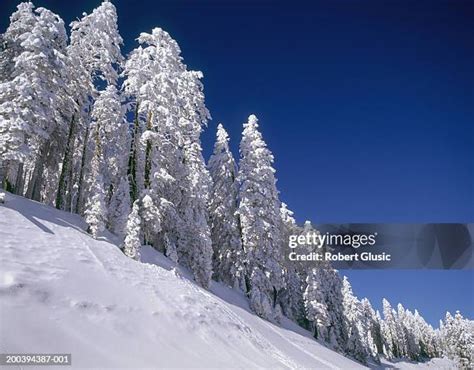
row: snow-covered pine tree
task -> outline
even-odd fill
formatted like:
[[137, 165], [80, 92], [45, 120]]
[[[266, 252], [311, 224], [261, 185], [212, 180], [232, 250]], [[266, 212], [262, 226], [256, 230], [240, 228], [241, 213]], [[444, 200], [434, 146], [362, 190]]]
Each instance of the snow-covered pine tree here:
[[323, 263], [316, 268], [318, 273], [315, 278], [317, 279], [319, 286], [323, 293], [324, 302], [328, 315], [329, 324], [326, 342], [328, 342], [332, 348], [341, 352], [345, 352], [346, 347], [348, 340], [347, 326], [345, 324], [342, 289], [343, 287], [341, 278], [337, 271], [332, 268], [329, 263]]
[[382, 302], [383, 304], [383, 312], [384, 318], [382, 324], [382, 334], [384, 341], [384, 353], [386, 357], [390, 359], [395, 358], [401, 357], [400, 342], [397, 319], [396, 313], [393, 309], [388, 301], [384, 298]]
[[447, 311], [444, 321], [441, 324], [441, 338], [444, 349], [444, 354], [457, 362], [458, 366], [462, 369], [472, 369], [474, 366], [474, 321], [465, 319], [458, 310], [454, 317]]
[[306, 274], [304, 271], [300, 271], [297, 267], [293, 268], [290, 267], [285, 268], [285, 283], [286, 287], [280, 299], [280, 302], [284, 315], [304, 328], [309, 329], [308, 321], [305, 309], [304, 293], [306, 288]]
[[381, 331], [380, 321], [380, 317], [379, 313], [374, 311], [370, 302], [366, 297], [361, 300], [362, 312], [362, 318], [364, 329], [363, 331], [368, 335], [364, 338], [365, 342], [365, 346], [369, 349], [369, 354], [375, 362], [379, 363], [380, 361], [379, 354], [383, 354], [383, 343]]
[[[131, 52], [124, 66], [123, 75], [124, 79], [123, 88], [128, 99], [130, 107], [134, 109], [135, 113], [132, 148], [129, 161], [129, 172], [131, 187], [131, 196], [132, 200], [138, 199], [145, 186], [145, 162], [150, 165], [150, 182], [154, 182], [152, 174], [159, 168], [169, 174], [168, 180], [174, 179], [173, 172], [177, 162], [182, 161], [182, 154], [179, 147], [182, 143], [181, 132], [178, 128], [178, 122], [179, 116], [176, 111], [178, 99], [177, 94], [177, 77], [184, 72], [184, 66], [181, 62], [180, 50], [175, 40], [170, 37], [168, 33], [159, 28], [154, 28], [151, 34], [141, 33], [138, 39], [140, 46]], [[179, 192], [175, 192], [162, 197], [175, 204], [180, 199], [175, 199]], [[175, 158], [175, 162], [165, 163], [170, 160]], [[147, 184], [147, 188], [153, 188], [152, 184]]]
[[156, 205], [152, 197], [150, 196], [148, 191], [142, 192], [140, 215], [142, 220], [142, 227], [144, 239], [144, 244], [147, 245], [152, 242], [156, 234], [161, 231], [161, 225], [162, 219], [161, 214], [159, 209]]
[[[106, 198], [103, 186], [103, 179], [101, 174], [96, 172], [95, 168], [98, 164], [92, 163], [92, 174], [93, 182], [92, 180], [90, 191], [86, 205], [86, 208], [84, 213], [85, 219], [89, 226], [89, 231], [94, 238], [97, 238], [101, 232], [105, 229], [107, 215]], [[97, 162], [96, 156], [94, 157], [93, 162]]]
[[[185, 176], [182, 163], [183, 155], [179, 147], [180, 130], [178, 128], [176, 109], [177, 105], [177, 76], [184, 71], [177, 43], [163, 30], [155, 27], [151, 34], [142, 33], [138, 39], [140, 46], [131, 52], [125, 64], [123, 74], [124, 79], [123, 88], [131, 106], [135, 110], [135, 114], [132, 144], [129, 161], [129, 176], [131, 189], [130, 193], [132, 201], [147, 195], [151, 197], [154, 204], [163, 215], [157, 214], [159, 218], [168, 220], [162, 226], [162, 231], [158, 236], [156, 230], [147, 230], [147, 225], [144, 225], [144, 232], [149, 242], [157, 248], [164, 245], [165, 234], [175, 245], [180, 228], [176, 207], [180, 200], [181, 192], [176, 190], [181, 180]], [[145, 168], [149, 163], [147, 190], [145, 194]]]
[[[90, 184], [88, 198], [85, 209], [86, 219], [90, 225], [93, 236], [97, 235], [97, 225], [100, 232], [106, 224], [112, 226], [119, 235], [123, 235], [124, 222], [130, 211], [129, 195], [123, 189], [128, 183], [125, 178], [127, 169], [126, 167], [128, 142], [128, 133], [127, 126], [124, 120], [124, 113], [117, 90], [114, 85], [110, 85], [102, 91], [94, 103], [91, 116], [93, 120], [93, 127], [94, 133], [93, 137], [95, 150], [92, 162], [92, 166], [88, 183]], [[119, 196], [115, 193], [120, 190]]]
[[306, 288], [304, 294], [304, 302], [307, 320], [311, 323], [313, 335], [315, 338], [323, 341], [330, 342], [329, 329], [331, 325], [324, 288], [323, 289], [321, 274], [322, 270], [318, 268], [313, 268], [306, 278]]
[[275, 171], [273, 167], [273, 156], [263, 140], [258, 128], [258, 121], [256, 115], [251, 115], [244, 127], [240, 149], [241, 158], [239, 163], [240, 201], [238, 212], [240, 219], [243, 245], [245, 252], [246, 286], [250, 301], [251, 308], [260, 316], [270, 320], [279, 320], [275, 315], [279, 292], [284, 288], [284, 279], [280, 253], [280, 249], [282, 241], [282, 222], [280, 216], [280, 203], [276, 186]]
[[[287, 262], [284, 266], [285, 288], [280, 297], [280, 303], [284, 314], [289, 318], [304, 328], [309, 329], [308, 321], [306, 317], [305, 304], [303, 294], [306, 288], [306, 278], [307, 274], [305, 266], [301, 263], [295, 262]], [[288, 253], [290, 235], [298, 235], [308, 231], [307, 229], [298, 227], [293, 216], [294, 213], [289, 209], [285, 203], [281, 203], [280, 212], [280, 216], [283, 224], [281, 252], [283, 254]]]
[[[89, 166], [92, 153], [89, 146], [89, 131], [91, 104], [98, 93], [96, 87], [101, 84], [115, 85], [118, 78], [118, 70], [123, 62], [123, 58], [120, 51], [120, 45], [124, 42], [118, 32], [116, 7], [109, 1], [105, 1], [90, 14], [86, 14], [79, 20], [71, 23], [71, 41], [68, 50], [69, 58], [75, 62], [77, 69], [76, 80], [82, 84], [83, 88], [80, 97], [75, 97], [80, 106], [79, 115], [73, 122], [76, 126], [71, 132], [72, 137], [67, 138], [69, 143], [76, 143], [73, 158], [64, 157], [63, 168], [74, 168], [75, 175], [68, 176], [68, 181], [63, 181], [62, 186], [71, 190], [73, 180], [77, 185], [77, 196], [75, 210], [78, 213], [82, 212], [85, 187], [84, 181], [90, 170]], [[65, 193], [66, 189], [59, 189], [59, 194]], [[74, 158], [74, 164], [67, 163]]]
[[419, 342], [415, 336], [415, 331], [416, 327], [414, 319], [414, 315], [408, 310], [406, 310], [400, 302], [397, 307], [398, 313], [398, 318], [399, 324], [401, 331], [401, 336], [403, 337], [404, 351], [404, 356], [405, 356], [413, 360], [418, 361], [420, 352]]
[[208, 166], [212, 182], [212, 189], [209, 204], [209, 209], [211, 232], [211, 236], [214, 253], [213, 264], [214, 276], [217, 281], [221, 281], [232, 287], [237, 288], [244, 289], [243, 274], [244, 276], [243, 261], [243, 251], [237, 215], [238, 197], [237, 167], [232, 154], [229, 148], [229, 140], [228, 135], [222, 124], [218, 124], [216, 139], [213, 153], [209, 161]]
[[[22, 163], [26, 164], [29, 181], [27, 196], [37, 200], [48, 199], [57, 179], [58, 155], [63, 149], [63, 138], [66, 134], [68, 117], [72, 108], [68, 97], [66, 68], [67, 62], [65, 54], [67, 39], [63, 21], [59, 16], [44, 8], [39, 8], [34, 11], [31, 3], [19, 5], [19, 10], [12, 17], [12, 23], [4, 37], [7, 43], [7, 57], [14, 56], [14, 64], [8, 64], [5, 80], [0, 88], [0, 113], [2, 117], [2, 127], [10, 132], [1, 135], [1, 141], [6, 140], [7, 145], [1, 144], [2, 158], [8, 159], [11, 165], [19, 167], [15, 170], [7, 169], [6, 173], [16, 175], [16, 193], [23, 194], [23, 180], [26, 176]], [[24, 150], [26, 144], [29, 150]]]
[[93, 125], [95, 142], [95, 148], [94, 155], [92, 160], [90, 178], [90, 189], [87, 200], [84, 213], [85, 219], [89, 226], [89, 231], [95, 239], [105, 228], [107, 217], [106, 195], [104, 189], [104, 185], [105, 183], [103, 173], [105, 172], [106, 168], [103, 157], [102, 150], [101, 132], [103, 128], [100, 122], [96, 121]]
[[[100, 144], [100, 153], [103, 164], [101, 174], [103, 181], [103, 188], [105, 192], [109, 217], [106, 224], [115, 226], [122, 224], [119, 228], [124, 226], [120, 221], [127, 217], [130, 211], [130, 205], [129, 196], [124, 195], [124, 189], [119, 189], [120, 185], [124, 186], [127, 173], [128, 147], [129, 144], [127, 123], [124, 120], [124, 112], [117, 89], [114, 85], [109, 85], [105, 90], [101, 91], [98, 97], [94, 103], [91, 115], [96, 129], [95, 138], [96, 142]], [[120, 197], [116, 197], [116, 192], [120, 190]], [[115, 230], [122, 234], [123, 231]]]
[[129, 257], [138, 261], [140, 260], [141, 240], [141, 222], [139, 213], [140, 209], [139, 202], [138, 200], [133, 203], [132, 212], [129, 214], [126, 226], [125, 237], [123, 248], [124, 254]]
[[144, 223], [144, 234], [151, 245], [171, 256], [178, 257], [180, 262], [192, 270], [197, 281], [204, 286], [209, 286], [212, 253], [206, 207], [209, 189], [209, 176], [202, 157], [199, 137], [209, 115], [204, 103], [204, 97], [200, 72], [188, 71], [183, 63], [178, 44], [163, 30], [155, 27], [151, 34], [142, 33], [138, 39], [141, 46], [133, 51], [125, 64], [124, 75], [125, 79], [124, 88], [130, 102], [134, 105], [136, 118], [130, 164], [131, 197], [150, 196], [157, 209], [157, 218], [162, 220], [160, 230], [148, 230], [150, 223]]
[[[205, 100], [202, 81], [203, 75], [200, 71], [185, 71], [179, 75], [177, 95], [179, 99], [178, 110], [180, 116], [178, 122], [179, 126], [182, 131], [183, 144], [183, 163], [185, 172], [184, 185], [181, 200], [178, 206], [178, 211], [184, 222], [185, 237], [182, 233], [178, 239], [177, 250], [178, 256], [184, 264], [190, 267], [196, 280], [204, 287], [209, 287], [212, 274], [212, 244], [210, 236], [209, 217], [207, 206], [212, 182], [209, 172], [206, 167], [202, 152], [200, 137], [202, 130], [210, 116], [209, 112], [205, 105]], [[199, 235], [193, 239], [189, 236], [193, 234]]]
[[211, 180], [204, 163], [201, 152], [201, 147], [197, 142], [189, 144], [185, 149], [184, 158], [187, 169], [186, 181], [187, 185], [183, 192], [182, 202], [180, 204], [180, 209], [184, 225], [182, 229], [185, 233], [180, 235], [177, 252], [180, 261], [190, 268], [193, 273], [195, 280], [203, 287], [208, 288], [212, 277], [212, 245], [208, 220], [207, 207], [209, 190], [211, 185]]
[[344, 315], [348, 336], [348, 341], [345, 350], [347, 354], [365, 364], [366, 364], [374, 343], [366, 344], [364, 338], [370, 335], [370, 331], [366, 332], [364, 327], [362, 309], [360, 302], [354, 295], [350, 284], [346, 276], [344, 276], [342, 290]]
[[439, 345], [437, 341], [437, 336], [432, 326], [427, 323], [417, 310], [415, 310], [414, 317], [415, 332], [415, 336], [420, 347], [420, 358], [429, 358], [438, 357], [440, 353]]
[[33, 3], [25, 3], [18, 4], [17, 11], [10, 16], [10, 24], [6, 31], [1, 37], [0, 70], [0, 181], [0, 186], [13, 192], [18, 169], [31, 153], [26, 143], [27, 137], [32, 136], [32, 128], [22, 111], [20, 103], [19, 91], [14, 86], [14, 79], [19, 80], [22, 73], [21, 69], [15, 67], [15, 59], [25, 50], [21, 45], [23, 40], [32, 30], [38, 19], [33, 11]]

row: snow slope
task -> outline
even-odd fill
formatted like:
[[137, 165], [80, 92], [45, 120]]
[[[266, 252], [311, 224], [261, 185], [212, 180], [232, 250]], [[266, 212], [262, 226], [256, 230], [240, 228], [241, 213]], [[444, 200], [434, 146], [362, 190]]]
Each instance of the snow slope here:
[[[190, 280], [187, 272], [175, 266], [167, 259], [150, 248], [143, 248], [143, 259], [146, 263], [139, 263], [125, 257], [113, 242], [111, 235], [95, 241], [84, 230], [86, 226], [80, 217], [7, 193], [5, 205], [0, 204], [0, 352], [72, 353], [72, 363], [74, 368], [159, 368], [163, 367], [210, 368], [358, 368], [362, 366], [314, 341], [308, 333], [287, 320], [279, 327], [262, 320], [249, 312], [245, 298], [239, 293], [214, 282], [210, 293]], [[386, 363], [387, 368], [400, 365]]]

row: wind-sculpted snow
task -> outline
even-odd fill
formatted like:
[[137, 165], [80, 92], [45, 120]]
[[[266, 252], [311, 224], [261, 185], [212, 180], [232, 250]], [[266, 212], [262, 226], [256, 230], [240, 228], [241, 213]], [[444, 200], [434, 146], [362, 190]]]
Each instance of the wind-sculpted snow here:
[[84, 230], [86, 225], [80, 217], [22, 198], [7, 194], [5, 204], [0, 205], [0, 237], [2, 252], [0, 256], [0, 344], [1, 352], [71, 353], [73, 367], [122, 368], [198, 367], [203, 368], [357, 368], [361, 366], [314, 341], [307, 332], [285, 319], [280, 328], [250, 313], [245, 298], [239, 293], [217, 283], [212, 284], [210, 291], [204, 290], [191, 280], [192, 275], [149, 247], [142, 248], [142, 260], [149, 263], [138, 262], [124, 256], [114, 243], [112, 235], [106, 235], [94, 240]]

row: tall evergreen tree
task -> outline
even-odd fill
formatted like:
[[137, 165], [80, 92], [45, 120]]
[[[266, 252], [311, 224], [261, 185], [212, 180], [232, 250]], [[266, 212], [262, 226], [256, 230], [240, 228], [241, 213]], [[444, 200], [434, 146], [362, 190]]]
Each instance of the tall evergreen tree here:
[[[124, 121], [124, 114], [117, 90], [113, 84], [104, 89], [94, 103], [91, 116], [93, 120], [94, 144], [95, 148], [89, 180], [90, 184], [88, 198], [85, 209], [86, 220], [90, 225], [94, 237], [107, 225], [112, 224], [116, 227], [123, 227], [123, 220], [129, 215], [129, 199], [119, 187], [120, 181], [124, 187], [124, 178], [126, 174], [127, 149], [128, 145], [127, 127]], [[118, 234], [123, 234], [123, 230], [117, 229]], [[120, 190], [120, 199], [115, 194]]]
[[275, 171], [273, 167], [273, 156], [263, 140], [258, 128], [258, 121], [255, 115], [251, 115], [244, 127], [240, 148], [241, 158], [239, 167], [240, 195], [240, 202], [238, 211], [241, 225], [242, 238], [245, 254], [246, 283], [251, 307], [258, 315], [270, 320], [278, 320], [277, 311], [278, 294], [284, 287], [283, 269], [281, 262], [280, 249], [282, 241], [282, 222], [280, 216], [280, 203], [276, 186]]
[[131, 196], [141, 198], [146, 195], [150, 197], [156, 210], [156, 220], [161, 220], [159, 231], [149, 222], [145, 222], [143, 231], [148, 243], [170, 256], [177, 257], [179, 262], [192, 270], [197, 281], [206, 288], [210, 282], [212, 252], [206, 205], [209, 197], [210, 178], [201, 154], [200, 137], [202, 127], [210, 116], [205, 106], [200, 72], [188, 71], [183, 63], [178, 44], [163, 30], [155, 27], [151, 34], [142, 33], [138, 39], [140, 46], [132, 52], [125, 65], [124, 74], [125, 78], [124, 89], [132, 105], [134, 105], [136, 118], [131, 156], [129, 161], [130, 167]]
[[474, 321], [465, 319], [458, 310], [454, 317], [448, 312], [441, 324], [441, 338], [443, 345], [445, 354], [450, 358], [456, 361], [458, 365], [461, 369], [472, 369], [474, 365], [474, 355], [473, 351], [474, 345]]
[[361, 299], [362, 313], [362, 319], [364, 327], [364, 332], [367, 333], [365, 340], [365, 344], [369, 351], [369, 354], [375, 362], [379, 363], [380, 361], [379, 354], [383, 354], [383, 341], [381, 332], [380, 321], [381, 321], [380, 316], [377, 312], [374, 311], [370, 302], [367, 298]]
[[178, 252], [179, 261], [190, 267], [197, 282], [204, 287], [209, 288], [212, 275], [212, 245], [208, 223], [208, 219], [207, 208], [209, 189], [211, 185], [211, 180], [204, 163], [201, 152], [201, 146], [197, 143], [192, 143], [185, 149], [184, 158], [187, 169], [186, 183], [187, 185], [183, 192], [182, 202], [180, 204], [181, 215], [184, 225], [182, 229], [185, 233], [180, 235], [177, 252]]
[[[280, 298], [280, 302], [284, 315], [305, 328], [309, 329], [305, 308], [304, 294], [306, 287], [307, 273], [307, 269], [303, 263], [299, 263], [295, 261], [290, 262], [286, 261], [284, 268], [285, 288]], [[282, 255], [288, 252], [290, 236], [302, 234], [308, 231], [304, 228], [298, 227], [293, 216], [294, 213], [289, 209], [285, 203], [281, 203], [280, 211], [280, 215], [282, 222], [282, 240], [281, 251]]]
[[354, 295], [350, 284], [347, 278], [344, 275], [342, 290], [344, 315], [348, 336], [348, 341], [346, 347], [346, 353], [363, 363], [366, 363], [373, 343], [367, 344], [364, 338], [371, 337], [370, 331], [366, 331], [366, 327], [364, 325], [362, 307], [359, 300]]
[[[130, 211], [129, 197], [123, 195], [123, 189], [119, 189], [120, 184], [124, 185], [124, 178], [127, 174], [127, 166], [129, 141], [127, 124], [124, 120], [124, 112], [117, 89], [114, 85], [109, 85], [106, 89], [102, 91], [94, 103], [91, 115], [95, 126], [97, 129], [97, 136], [96, 140], [101, 146], [101, 158], [104, 164], [102, 172], [103, 184], [105, 192], [107, 206], [109, 210], [109, 218], [107, 224], [116, 224], [117, 218], [122, 219], [127, 216]], [[121, 192], [121, 199], [116, 196], [117, 190]], [[119, 214], [119, 210], [126, 213], [123, 215]]]
[[33, 129], [28, 118], [23, 112], [22, 105], [26, 105], [21, 98], [17, 83], [25, 79], [21, 64], [16, 66], [15, 60], [25, 49], [21, 44], [26, 37], [31, 33], [37, 21], [32, 3], [20, 3], [10, 18], [10, 24], [6, 31], [1, 37], [0, 72], [0, 184], [9, 190], [13, 189], [17, 174], [16, 168], [24, 163], [31, 153], [30, 149], [27, 144], [27, 138], [33, 135]]
[[216, 139], [213, 153], [210, 158], [208, 166], [212, 180], [212, 189], [209, 204], [211, 235], [214, 253], [213, 268], [216, 280], [221, 281], [232, 287], [244, 289], [243, 275], [244, 271], [243, 266], [243, 251], [237, 215], [238, 197], [237, 167], [232, 154], [229, 148], [229, 140], [228, 135], [222, 124], [218, 124]]
[[[0, 89], [0, 111], [6, 120], [2, 120], [10, 130], [21, 128], [11, 135], [7, 134], [1, 137], [15, 138], [17, 146], [21, 141], [29, 147], [28, 155], [22, 150], [16, 152], [17, 163], [24, 163], [27, 167], [29, 182], [27, 196], [34, 199], [48, 201], [52, 189], [55, 185], [58, 153], [63, 150], [62, 144], [66, 129], [66, 124], [71, 108], [67, 88], [67, 60], [65, 55], [67, 39], [63, 21], [59, 16], [44, 8], [39, 8], [32, 12], [33, 6], [29, 3], [20, 5], [18, 14], [12, 16], [12, 29], [7, 30], [5, 38], [11, 42], [11, 51], [10, 56], [14, 55], [14, 62], [8, 72], [8, 86], [2, 84], [6, 89]], [[20, 184], [15, 190], [19, 193], [23, 193], [23, 180], [26, 176], [22, 164], [18, 169], [16, 182]], [[9, 158], [15, 151], [9, 150]]]
[[390, 359], [395, 358], [401, 357], [399, 332], [397, 328], [398, 326], [396, 313], [393, 309], [388, 301], [384, 297], [383, 302], [383, 312], [384, 318], [382, 326], [382, 333], [384, 340], [384, 346], [385, 348], [384, 353], [386, 357]]
[[96, 121], [93, 126], [95, 143], [95, 149], [91, 167], [90, 180], [91, 185], [89, 191], [84, 214], [85, 214], [85, 220], [89, 226], [89, 230], [95, 239], [105, 228], [107, 217], [107, 212], [104, 175], [106, 168], [103, 156], [103, 145], [101, 139], [103, 128], [100, 122]]
[[[77, 184], [77, 196], [75, 210], [78, 214], [82, 212], [86, 187], [85, 181], [90, 170], [90, 159], [93, 153], [90, 144], [90, 115], [92, 103], [97, 95], [97, 85], [115, 85], [118, 78], [118, 70], [123, 62], [123, 58], [120, 51], [120, 45], [124, 42], [118, 32], [116, 7], [110, 2], [106, 0], [90, 14], [86, 14], [79, 20], [71, 23], [71, 41], [68, 50], [69, 58], [75, 62], [78, 72], [77, 78], [83, 85], [83, 91], [80, 97], [75, 97], [80, 107], [78, 118], [71, 122], [76, 126], [71, 132], [72, 136], [68, 138], [68, 142], [76, 144], [73, 158], [64, 156], [63, 167], [68, 170], [71, 166], [76, 174], [74, 180], [68, 175], [68, 181], [64, 181], [62, 186], [70, 189], [73, 181]], [[59, 194], [65, 193], [65, 189], [59, 189]], [[75, 163], [68, 163], [73, 159]]]
[[325, 293], [320, 276], [321, 270], [314, 268], [308, 276], [306, 281], [307, 285], [304, 294], [304, 300], [307, 318], [312, 324], [312, 330], [314, 338], [329, 342], [330, 342], [329, 332], [329, 328], [331, 324], [326, 301]]

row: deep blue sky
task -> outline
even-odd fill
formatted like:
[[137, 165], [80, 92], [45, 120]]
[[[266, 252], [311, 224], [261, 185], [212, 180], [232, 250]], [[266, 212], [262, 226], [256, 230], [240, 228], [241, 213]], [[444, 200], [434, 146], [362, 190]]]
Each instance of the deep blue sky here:
[[[124, 52], [128, 53], [137, 44], [133, 41], [139, 33], [157, 26], [164, 28], [180, 43], [186, 63], [192, 68], [204, 71], [207, 103], [213, 118], [203, 136], [205, 155], [209, 157], [218, 121], [223, 123], [231, 135], [232, 147], [237, 155], [242, 124], [251, 112], [259, 116], [264, 137], [274, 154], [281, 197], [295, 211], [298, 221], [309, 219], [315, 222], [474, 222], [474, 1], [355, 1], [243, 1], [116, 0], [120, 31], [125, 41]], [[378, 300], [383, 294], [395, 304], [399, 299], [411, 308], [417, 307], [434, 324], [445, 308], [458, 307], [473, 318], [473, 272], [350, 272], [356, 294]], [[98, 5], [100, 0], [73, 2], [42, 0], [34, 3], [59, 13], [67, 23]], [[2, 0], [0, 7], [0, 33], [5, 29], [8, 18], [18, 1]], [[455, 288], [465, 291], [464, 295], [455, 293]]]

